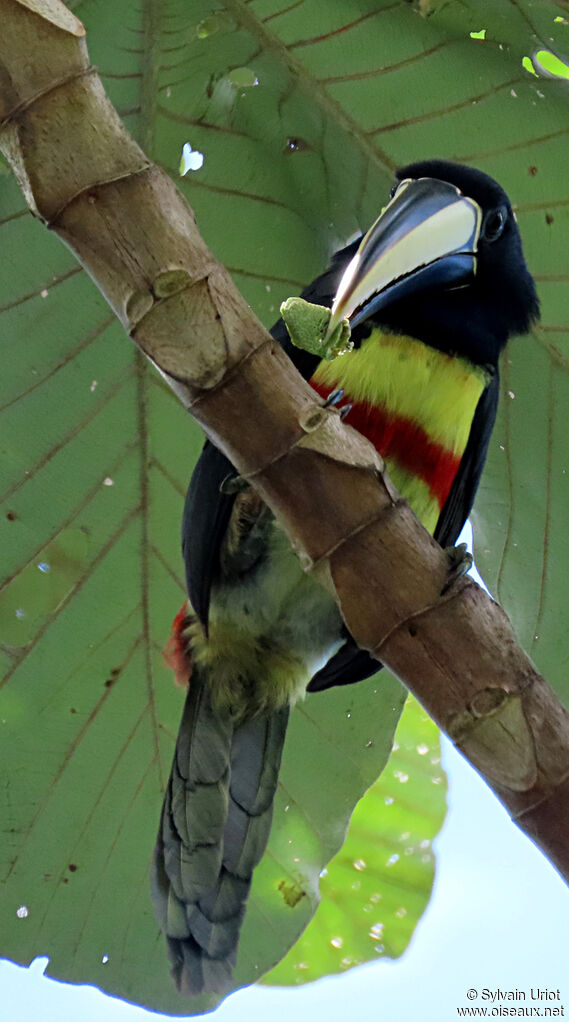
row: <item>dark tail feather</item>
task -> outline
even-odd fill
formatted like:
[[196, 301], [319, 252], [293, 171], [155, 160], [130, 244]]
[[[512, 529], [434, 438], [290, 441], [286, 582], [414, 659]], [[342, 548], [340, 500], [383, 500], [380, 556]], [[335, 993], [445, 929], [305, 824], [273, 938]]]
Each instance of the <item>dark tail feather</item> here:
[[194, 669], [181, 723], [171, 773], [164, 800], [151, 880], [152, 895], [160, 926], [166, 935], [173, 976], [180, 991], [190, 997], [205, 993], [225, 994], [231, 987], [240, 930], [253, 871], [265, 851], [272, 819], [272, 810], [289, 712], [288, 707], [271, 715], [234, 723], [229, 714], [221, 714], [212, 707], [209, 689], [201, 672]]

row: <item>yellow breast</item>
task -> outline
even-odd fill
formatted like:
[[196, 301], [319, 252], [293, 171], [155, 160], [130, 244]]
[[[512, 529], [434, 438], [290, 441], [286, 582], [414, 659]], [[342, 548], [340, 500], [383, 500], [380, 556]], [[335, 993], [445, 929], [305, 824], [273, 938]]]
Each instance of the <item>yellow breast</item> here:
[[376, 328], [359, 348], [328, 362], [321, 362], [311, 380], [311, 385], [324, 397], [337, 388], [344, 388], [345, 400], [353, 405], [346, 420], [371, 440], [384, 458], [394, 483], [428, 530], [434, 531], [441, 510], [448, 496], [466, 446], [478, 402], [491, 377], [484, 369], [465, 360], [436, 350], [415, 339], [383, 332]]

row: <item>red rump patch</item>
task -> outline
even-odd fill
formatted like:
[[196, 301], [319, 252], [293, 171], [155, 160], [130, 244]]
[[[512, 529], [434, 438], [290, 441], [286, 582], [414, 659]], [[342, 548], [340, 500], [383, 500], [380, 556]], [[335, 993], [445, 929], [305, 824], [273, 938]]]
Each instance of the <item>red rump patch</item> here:
[[[355, 402], [344, 420], [369, 440], [384, 459], [396, 461], [403, 469], [424, 481], [441, 509], [446, 502], [462, 458], [449, 451], [439, 443], [432, 440], [424, 429], [412, 420], [391, 414], [385, 409], [366, 402]], [[311, 381], [311, 385], [321, 397], [326, 398], [334, 388]], [[346, 393], [345, 397], [348, 403], [350, 399]]]
[[192, 662], [183, 633], [188, 624], [188, 603], [184, 604], [174, 619], [166, 646], [162, 654], [165, 663], [174, 673], [174, 680], [177, 685], [188, 688], [192, 667]]

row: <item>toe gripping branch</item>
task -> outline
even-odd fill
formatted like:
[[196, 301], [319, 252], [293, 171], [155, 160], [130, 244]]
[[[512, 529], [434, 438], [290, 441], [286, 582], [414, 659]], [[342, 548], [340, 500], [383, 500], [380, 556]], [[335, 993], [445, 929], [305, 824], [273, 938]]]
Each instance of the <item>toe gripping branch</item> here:
[[473, 563], [473, 557], [471, 553], [468, 549], [466, 543], [462, 543], [455, 546], [449, 546], [443, 549], [449, 560], [449, 566], [447, 579], [441, 591], [441, 596], [445, 595], [452, 587], [458, 579], [468, 574], [472, 567]]

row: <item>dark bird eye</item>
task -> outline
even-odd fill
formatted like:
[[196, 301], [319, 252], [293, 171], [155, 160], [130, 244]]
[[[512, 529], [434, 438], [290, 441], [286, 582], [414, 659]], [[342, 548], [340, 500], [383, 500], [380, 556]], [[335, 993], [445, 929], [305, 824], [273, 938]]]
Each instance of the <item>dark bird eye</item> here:
[[493, 242], [499, 238], [502, 233], [506, 223], [507, 217], [507, 210], [503, 207], [499, 207], [491, 211], [486, 214], [483, 225], [483, 235], [486, 241]]

